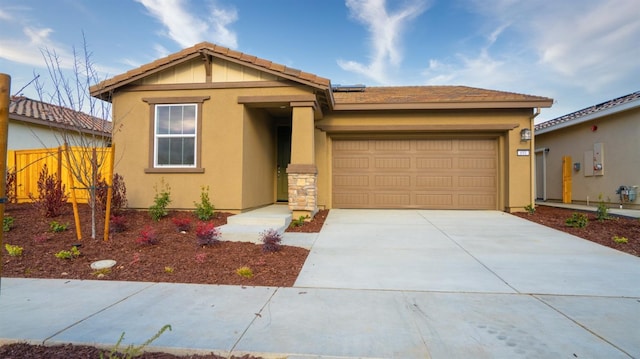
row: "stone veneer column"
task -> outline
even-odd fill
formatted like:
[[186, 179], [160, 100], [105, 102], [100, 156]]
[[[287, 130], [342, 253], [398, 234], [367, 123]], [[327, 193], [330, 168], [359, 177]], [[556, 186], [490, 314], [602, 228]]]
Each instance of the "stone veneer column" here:
[[293, 218], [297, 218], [301, 216], [309, 216], [311, 219], [317, 211], [317, 168], [315, 164], [315, 156], [314, 133], [315, 129], [314, 120], [314, 102], [291, 103], [293, 108], [292, 119], [291, 162], [287, 168], [288, 180], [288, 199], [289, 207], [293, 213]]

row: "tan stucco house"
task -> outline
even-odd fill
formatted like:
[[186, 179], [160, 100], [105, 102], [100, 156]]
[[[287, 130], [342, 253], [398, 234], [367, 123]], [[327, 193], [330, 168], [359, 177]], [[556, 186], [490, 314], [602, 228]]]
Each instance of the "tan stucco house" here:
[[622, 205], [627, 208], [640, 208], [636, 186], [640, 186], [640, 97], [640, 91], [608, 101], [535, 125], [536, 157], [536, 196], [538, 200], [597, 205], [600, 200], [612, 206]]
[[173, 208], [192, 208], [203, 186], [209, 186], [213, 203], [220, 210], [242, 211], [279, 202], [287, 203], [295, 216], [315, 213], [320, 208], [395, 208], [520, 210], [534, 201], [533, 141], [529, 139], [535, 116], [542, 107], [550, 107], [553, 101], [549, 98], [458, 86], [375, 87], [353, 86], [332, 86], [329, 79], [205, 42], [101, 82], [91, 88], [91, 95], [112, 102], [115, 127], [113, 138], [116, 149], [116, 171], [125, 177], [130, 207], [146, 208], [152, 204], [155, 184], [164, 181], [170, 185]]

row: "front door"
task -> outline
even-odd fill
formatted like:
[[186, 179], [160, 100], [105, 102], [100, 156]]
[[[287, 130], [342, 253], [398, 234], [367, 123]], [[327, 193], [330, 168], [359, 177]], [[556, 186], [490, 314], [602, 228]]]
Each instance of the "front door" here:
[[277, 201], [288, 202], [288, 177], [286, 170], [290, 162], [291, 148], [291, 127], [287, 126], [278, 126], [277, 131]]

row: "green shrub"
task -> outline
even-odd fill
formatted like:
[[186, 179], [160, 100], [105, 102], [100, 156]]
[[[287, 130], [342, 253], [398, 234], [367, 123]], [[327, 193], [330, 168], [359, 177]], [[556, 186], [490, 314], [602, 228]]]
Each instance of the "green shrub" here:
[[245, 278], [247, 278], [249, 279], [253, 277], [253, 270], [252, 272], [251, 268], [245, 266], [245, 267], [238, 268], [236, 271], [237, 274]]
[[201, 189], [202, 190], [200, 198], [201, 198], [200, 202], [194, 202], [195, 207], [196, 205], [195, 213], [198, 219], [205, 221], [209, 220], [213, 217], [215, 213], [215, 209], [214, 205], [210, 201], [208, 192], [210, 187], [206, 186], [202, 186]]
[[535, 206], [536, 205], [530, 204], [524, 207], [525, 211], [526, 211], [531, 215], [535, 213], [536, 209], [535, 210]]
[[50, 230], [55, 233], [66, 231], [68, 227], [68, 224], [64, 223], [59, 223], [55, 221], [52, 221], [50, 224]]
[[301, 226], [306, 222], [304, 221], [310, 217], [308, 216], [299, 216], [299, 218], [297, 219], [292, 219], [290, 226], [293, 227], [297, 227]]
[[154, 221], [159, 221], [163, 217], [168, 216], [167, 206], [171, 203], [170, 194], [170, 186], [164, 182], [162, 178], [161, 183], [159, 188], [158, 185], [153, 185], [156, 192], [154, 199], [154, 204], [149, 208], [149, 212], [151, 217]]
[[577, 228], [582, 228], [586, 227], [588, 223], [588, 219], [586, 215], [581, 213], [573, 213], [572, 217], [568, 218], [565, 222], [567, 226]]
[[63, 250], [55, 254], [55, 257], [61, 259], [71, 259], [76, 258], [80, 256], [80, 252], [78, 248], [74, 245], [69, 251]]
[[5, 244], [5, 248], [9, 255], [10, 256], [14, 257], [18, 257], [22, 255], [23, 251], [23, 247], [16, 245]]
[[13, 226], [14, 222], [14, 218], [10, 216], [5, 216], [3, 219], [3, 231], [5, 232], [9, 232]]
[[620, 244], [624, 244], [628, 243], [628, 238], [621, 236], [623, 237], [619, 237], [616, 235], [615, 234], [613, 238], [612, 238], [614, 242]]
[[599, 196], [599, 201], [596, 213], [596, 218], [600, 221], [607, 220], [605, 219], [610, 219], [610, 217], [608, 213], [608, 209], [605, 203], [602, 198], [602, 195]]

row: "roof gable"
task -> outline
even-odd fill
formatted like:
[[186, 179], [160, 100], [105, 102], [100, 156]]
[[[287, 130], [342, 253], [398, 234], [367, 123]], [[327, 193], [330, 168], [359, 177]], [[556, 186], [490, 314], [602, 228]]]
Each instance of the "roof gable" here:
[[203, 42], [150, 63], [103, 81], [91, 87], [90, 91], [92, 96], [108, 99], [111, 92], [121, 87], [143, 78], [191, 60], [199, 58], [205, 62], [210, 61], [209, 56], [232, 62], [300, 83], [325, 90], [330, 89], [330, 80], [325, 78], [280, 64], [207, 42]]
[[540, 123], [535, 126], [535, 133], [540, 134], [579, 124], [588, 121], [631, 109], [640, 107], [640, 90], [633, 93], [582, 109], [572, 113], [550, 120]]
[[112, 127], [112, 122], [92, 116], [83, 112], [73, 110], [68, 108], [34, 100], [21, 96], [12, 96], [10, 100], [9, 113], [9, 118], [12, 120], [38, 124], [42, 125], [76, 130], [80, 132], [98, 134], [102, 136], [111, 137]]

